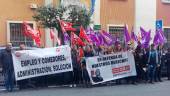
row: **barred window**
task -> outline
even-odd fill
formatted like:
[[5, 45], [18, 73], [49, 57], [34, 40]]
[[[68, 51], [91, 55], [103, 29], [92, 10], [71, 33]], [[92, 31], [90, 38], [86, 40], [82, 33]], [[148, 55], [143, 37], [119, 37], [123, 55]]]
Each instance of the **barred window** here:
[[167, 38], [167, 44], [166, 42], [165, 47], [170, 47], [170, 28], [163, 28], [165, 37]]
[[113, 35], [113, 36], [117, 36], [122, 43], [124, 42], [124, 34], [123, 36], [124, 32], [123, 34], [124, 30], [124, 26], [118, 25], [109, 25], [108, 28], [109, 33]]
[[[32, 38], [28, 37], [25, 36], [23, 30], [22, 23], [11, 22], [7, 24], [10, 24], [8, 25], [9, 27], [9, 33], [10, 37], [9, 35], [10, 38], [9, 39], [11, 43], [12, 43], [14, 47], [16, 47], [20, 45], [22, 43], [29, 47], [33, 47], [34, 45], [34, 40], [33, 42]], [[29, 25], [33, 28], [34, 23], [33, 25], [33, 23], [29, 23]]]

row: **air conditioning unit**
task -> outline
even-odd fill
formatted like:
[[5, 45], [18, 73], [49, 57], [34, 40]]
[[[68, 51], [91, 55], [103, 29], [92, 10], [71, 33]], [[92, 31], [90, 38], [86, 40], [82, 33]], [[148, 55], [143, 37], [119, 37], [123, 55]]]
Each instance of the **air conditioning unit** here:
[[31, 5], [30, 3], [30, 8], [33, 9], [37, 9], [38, 8], [37, 4], [32, 3]]

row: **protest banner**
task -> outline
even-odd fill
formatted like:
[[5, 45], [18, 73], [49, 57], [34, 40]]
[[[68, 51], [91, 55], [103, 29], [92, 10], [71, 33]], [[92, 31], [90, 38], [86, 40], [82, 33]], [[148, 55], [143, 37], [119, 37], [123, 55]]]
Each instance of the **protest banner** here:
[[69, 46], [67, 45], [63, 46], [55, 47], [51, 48], [47, 48], [34, 50], [29, 50], [15, 51], [13, 54], [13, 60], [15, 75], [16, 80], [20, 80], [29, 78], [41, 76], [53, 74], [58, 73], [71, 71], [73, 70], [72, 65], [71, 54], [71, 50]]
[[136, 71], [134, 57], [132, 53], [130, 52], [122, 52], [120, 53], [114, 53], [114, 54], [98, 56], [86, 58], [87, 71], [88, 71], [90, 78], [90, 79], [93, 85], [94, 84], [102, 83], [104, 82], [118, 79], [131, 76], [135, 76], [136, 75]]

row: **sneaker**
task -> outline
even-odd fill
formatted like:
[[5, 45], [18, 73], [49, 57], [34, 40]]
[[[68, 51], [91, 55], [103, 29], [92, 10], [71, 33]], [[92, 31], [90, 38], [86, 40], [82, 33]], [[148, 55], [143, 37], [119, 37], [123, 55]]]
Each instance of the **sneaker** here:
[[77, 87], [76, 83], [75, 85], [74, 83], [73, 87]]
[[68, 86], [71, 88], [74, 86], [72, 84]]

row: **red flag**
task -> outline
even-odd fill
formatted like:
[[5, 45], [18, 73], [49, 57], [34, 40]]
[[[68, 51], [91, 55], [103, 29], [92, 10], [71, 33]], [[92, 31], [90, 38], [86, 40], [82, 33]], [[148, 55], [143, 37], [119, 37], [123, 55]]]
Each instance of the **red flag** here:
[[41, 32], [39, 26], [37, 30], [38, 32], [38, 34], [41, 38]]
[[54, 32], [54, 28], [50, 28], [50, 36], [53, 41], [55, 37], [56, 37]]
[[72, 23], [63, 21], [61, 20], [59, 20], [62, 31], [62, 32], [71, 31], [76, 31], [76, 29], [72, 27]]
[[30, 25], [26, 23], [28, 22], [23, 22], [23, 24], [24, 32], [25, 36], [30, 37], [34, 40], [37, 46], [40, 46], [41, 45], [40, 32], [37, 30], [35, 30], [29, 26]]
[[91, 41], [89, 37], [87, 35], [83, 27], [81, 25], [80, 30], [80, 32], [79, 37], [84, 39], [88, 41], [90, 44], [91, 42]]
[[36, 38], [34, 39], [37, 46], [40, 47], [41, 43], [41, 42], [40, 38]]
[[71, 35], [71, 41], [72, 45], [76, 45], [75, 44], [82, 46], [85, 46], [85, 44], [76, 34], [72, 32]]
[[57, 43], [60, 47], [61, 44], [61, 41], [57, 36], [56, 41], [57, 39]]

